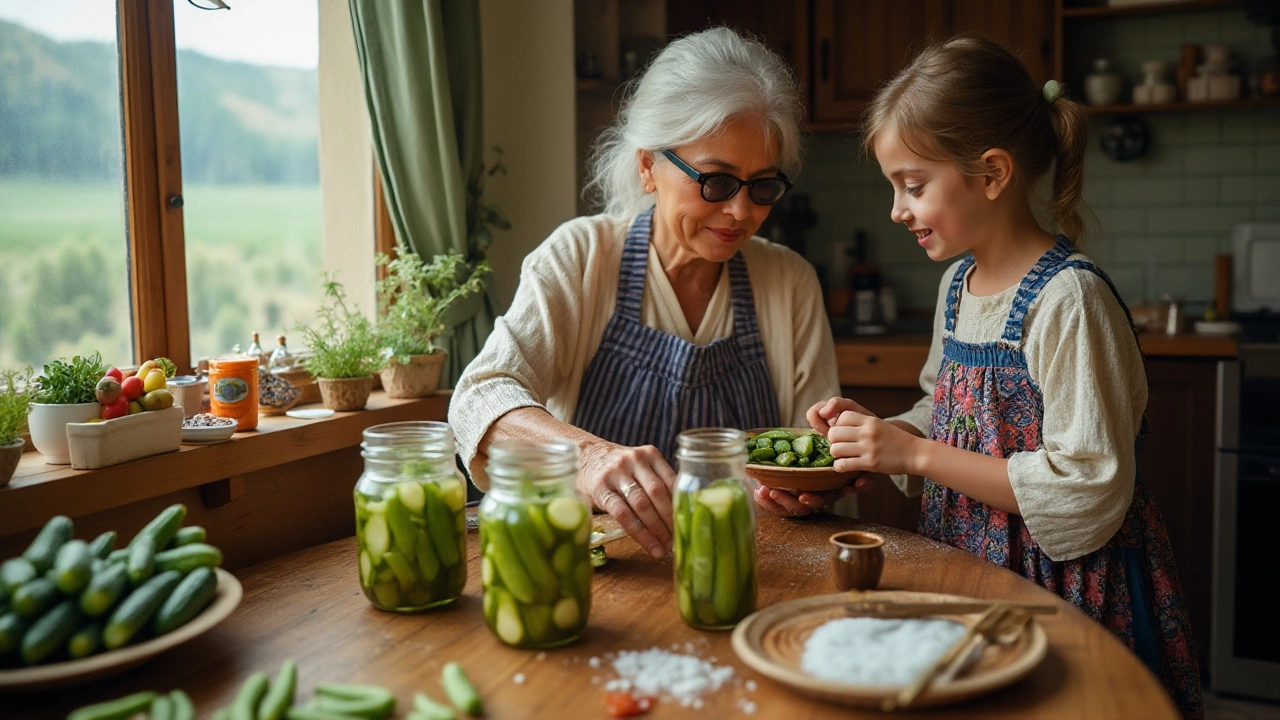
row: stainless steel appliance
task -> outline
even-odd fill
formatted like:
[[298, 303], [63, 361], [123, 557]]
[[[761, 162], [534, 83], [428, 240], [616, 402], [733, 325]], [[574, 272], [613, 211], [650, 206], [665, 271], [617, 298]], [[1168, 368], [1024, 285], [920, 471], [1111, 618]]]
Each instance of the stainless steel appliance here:
[[1262, 315], [1247, 321], [1237, 360], [1220, 362], [1218, 375], [1217, 462], [1215, 485], [1216, 503], [1210, 668], [1212, 688], [1216, 691], [1280, 700], [1280, 315]]

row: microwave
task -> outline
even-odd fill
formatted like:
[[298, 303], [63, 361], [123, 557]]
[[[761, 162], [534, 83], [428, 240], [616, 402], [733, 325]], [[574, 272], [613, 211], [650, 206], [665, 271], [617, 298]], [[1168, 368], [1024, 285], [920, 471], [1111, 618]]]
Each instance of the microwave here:
[[1239, 223], [1233, 227], [1233, 311], [1239, 313], [1269, 312], [1280, 313], [1280, 223]]

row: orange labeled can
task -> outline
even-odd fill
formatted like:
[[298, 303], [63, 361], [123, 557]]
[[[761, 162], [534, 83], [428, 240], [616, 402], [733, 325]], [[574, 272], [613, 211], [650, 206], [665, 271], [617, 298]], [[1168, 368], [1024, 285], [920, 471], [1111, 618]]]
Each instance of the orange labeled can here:
[[237, 432], [256, 428], [258, 423], [259, 359], [240, 355], [223, 355], [209, 361], [209, 386], [210, 410], [213, 415], [238, 420]]

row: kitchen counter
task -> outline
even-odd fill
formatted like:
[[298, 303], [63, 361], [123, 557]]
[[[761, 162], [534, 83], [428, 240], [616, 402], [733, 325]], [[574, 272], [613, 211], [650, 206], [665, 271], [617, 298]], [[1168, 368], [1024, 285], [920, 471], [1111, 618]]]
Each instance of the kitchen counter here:
[[[483, 699], [486, 718], [604, 718], [603, 684], [613, 677], [608, 654], [691, 643], [693, 652], [717, 665], [733, 665], [737, 678], [721, 691], [705, 694], [701, 709], [660, 701], [654, 717], [742, 717], [747, 700], [760, 718], [884, 718], [883, 713], [854, 710], [813, 700], [746, 668], [731, 648], [731, 633], [700, 632], [687, 627], [677, 614], [670, 558], [655, 562], [628, 539], [608, 545], [610, 563], [594, 574], [591, 619], [581, 640], [565, 648], [543, 651], [508, 648], [490, 634], [482, 619], [478, 535], [471, 529], [467, 542], [469, 575], [462, 599], [450, 606], [415, 616], [375, 611], [359, 590], [356, 549], [353, 538], [323, 544], [237, 572], [246, 593], [235, 613], [211, 631], [128, 673], [69, 691], [52, 691], [5, 698], [6, 719], [61, 717], [71, 708], [144, 690], [185, 689], [203, 713], [232, 702], [242, 682], [255, 670], [272, 674], [287, 657], [298, 660], [298, 702], [305, 701], [319, 682], [377, 683], [395, 691], [401, 715], [419, 690], [442, 700], [440, 668], [449, 660], [461, 663]], [[908, 533], [835, 516], [787, 521], [764, 513], [758, 522], [759, 606], [764, 607], [795, 598], [835, 592], [828, 570], [827, 536], [852, 528], [876, 531], [885, 536], [885, 566], [880, 588], [938, 592], [1057, 606], [1058, 613], [1039, 617], [1048, 637], [1048, 655], [1027, 678], [993, 694], [941, 710], [894, 713], [901, 718], [1006, 718], [1174, 718], [1177, 712], [1158, 681], [1116, 637], [1065, 602], [1023, 578], [969, 554]]]
[[[869, 337], [837, 338], [835, 342], [839, 378], [841, 386], [916, 388], [920, 371], [927, 358], [930, 340], [928, 335], [910, 334]], [[1181, 357], [1208, 358], [1234, 358], [1237, 353], [1237, 343], [1233, 337], [1192, 334], [1166, 335], [1158, 333], [1140, 333], [1138, 337], [1144, 355], [1149, 358]]]

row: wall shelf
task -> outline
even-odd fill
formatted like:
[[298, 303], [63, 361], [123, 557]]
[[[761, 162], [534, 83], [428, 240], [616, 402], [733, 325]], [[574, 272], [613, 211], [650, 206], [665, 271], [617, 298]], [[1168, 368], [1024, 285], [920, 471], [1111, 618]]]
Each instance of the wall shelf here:
[[1163, 14], [1168, 13], [1180, 13], [1200, 10], [1204, 11], [1243, 8], [1245, 3], [1240, 0], [1174, 0], [1170, 1], [1135, 5], [1117, 6], [1094, 6], [1062, 7], [1063, 20]]
[[1280, 97], [1256, 97], [1230, 100], [1199, 102], [1181, 102], [1156, 105], [1141, 105], [1127, 104], [1089, 107], [1090, 112], [1095, 115], [1124, 114], [1134, 114], [1158, 112], [1187, 111], [1230, 108], [1235, 109], [1255, 107], [1275, 107], [1280, 106]]

